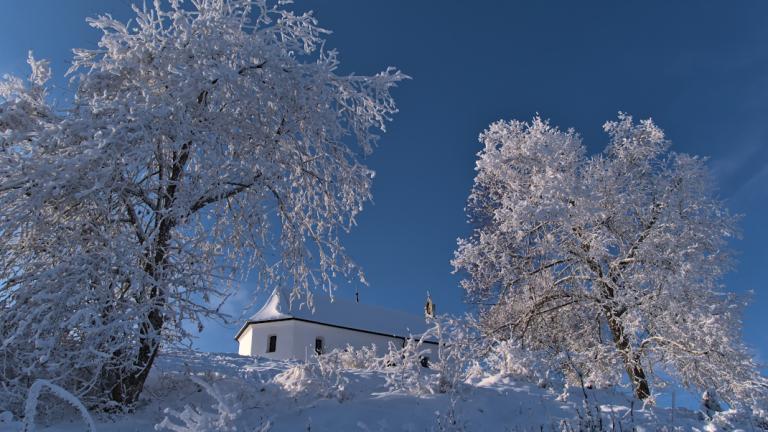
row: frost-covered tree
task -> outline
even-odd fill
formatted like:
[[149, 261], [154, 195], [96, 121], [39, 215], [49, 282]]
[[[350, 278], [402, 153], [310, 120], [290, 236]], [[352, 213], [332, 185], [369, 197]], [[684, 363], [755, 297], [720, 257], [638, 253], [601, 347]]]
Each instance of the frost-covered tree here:
[[586, 385], [618, 384], [625, 372], [638, 399], [650, 399], [655, 377], [660, 385], [660, 376], [676, 376], [683, 385], [702, 389], [713, 388], [731, 401], [754, 401], [767, 389], [740, 337], [742, 300], [724, 290], [719, 280], [732, 264], [727, 241], [736, 234], [736, 219], [715, 196], [703, 158], [672, 152], [662, 131], [650, 120], [636, 122], [622, 113], [617, 120], [604, 124], [611, 141], [604, 152], [588, 157], [579, 137], [573, 130], [561, 131], [537, 117], [532, 122], [502, 121], [493, 124], [479, 137], [485, 148], [478, 154], [477, 173], [468, 204], [469, 221], [477, 226], [469, 238], [459, 240], [453, 263], [457, 271], [467, 272], [462, 284], [470, 299], [480, 305], [483, 331], [487, 337], [518, 340], [526, 349], [551, 353], [554, 359], [568, 358], [560, 363], [566, 375], [582, 377]]
[[0, 407], [18, 407], [28, 386], [38, 377], [59, 385], [92, 402], [110, 400], [122, 406], [135, 402], [161, 345], [188, 337], [183, 322], [217, 314], [216, 301], [229, 295], [233, 281], [249, 272], [258, 272], [261, 286], [292, 286], [292, 295], [311, 299], [310, 287], [331, 288], [337, 275], [360, 277], [339, 241], [340, 232], [349, 229], [369, 197], [373, 172], [361, 162], [396, 109], [389, 90], [407, 76], [392, 68], [373, 76], [339, 75], [337, 52], [324, 50], [323, 31], [310, 13], [298, 15], [264, 0], [192, 0], [191, 6], [174, 0], [139, 9], [129, 25], [105, 16], [87, 20], [103, 34], [96, 50], [76, 49], [70, 71], [74, 99], [58, 110], [45, 94], [51, 73], [46, 62], [29, 59], [33, 72], [28, 81], [6, 76], [0, 86]]

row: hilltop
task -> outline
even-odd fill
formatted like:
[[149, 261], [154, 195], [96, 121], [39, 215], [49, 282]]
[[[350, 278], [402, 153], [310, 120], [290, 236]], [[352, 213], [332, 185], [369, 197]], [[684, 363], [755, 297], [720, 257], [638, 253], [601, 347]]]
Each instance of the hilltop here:
[[[138, 409], [132, 414], [99, 415], [94, 417], [97, 430], [119, 432], [162, 430], [177, 431], [358, 431], [369, 432], [392, 431], [483, 431], [658, 430], [730, 430], [741, 427], [745, 430], [759, 430], [755, 424], [736, 424], [735, 413], [720, 413], [711, 421], [704, 413], [689, 410], [639, 406], [621, 389], [590, 390], [545, 388], [520, 377], [483, 374], [479, 368], [469, 379], [454, 390], [441, 393], [437, 384], [437, 373], [427, 369], [418, 370], [374, 361], [370, 354], [363, 351], [325, 355], [324, 359], [307, 364], [217, 353], [172, 352], [162, 355], [148, 382]], [[86, 423], [72, 410], [63, 412], [50, 396], [42, 396], [38, 407], [37, 430], [71, 432], [83, 430]], [[0, 432], [22, 430], [21, 422], [10, 420], [6, 412], [5, 422], [0, 421]]]

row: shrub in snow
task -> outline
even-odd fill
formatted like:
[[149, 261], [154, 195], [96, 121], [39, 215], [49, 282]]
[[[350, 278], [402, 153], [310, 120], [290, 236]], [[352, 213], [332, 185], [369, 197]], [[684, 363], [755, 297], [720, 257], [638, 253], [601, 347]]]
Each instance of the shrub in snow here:
[[523, 348], [518, 340], [511, 339], [493, 341], [484, 349], [484, 353], [480, 357], [483, 366], [477, 365], [473, 372], [475, 376], [482, 377], [482, 373], [501, 376], [508, 376], [533, 382], [540, 387], [550, 387], [563, 385], [562, 362], [562, 357], [547, 351], [532, 351]]
[[716, 195], [703, 158], [672, 152], [664, 133], [650, 119], [639, 122], [622, 113], [617, 120], [603, 125], [611, 140], [603, 153], [590, 157], [575, 130], [562, 131], [536, 116], [532, 122], [500, 121], [492, 124], [479, 137], [485, 148], [478, 155], [475, 181], [467, 209], [475, 229], [468, 238], [459, 240], [453, 266], [469, 275], [461, 283], [470, 298], [484, 305], [481, 309], [482, 334], [494, 341], [510, 337], [530, 350], [572, 354], [564, 372], [573, 379], [567, 368], [574, 362], [587, 383], [616, 383], [620, 374], [625, 374], [639, 399], [650, 399], [658, 370], [686, 386], [703, 390], [713, 387], [724, 400], [734, 403], [768, 399], [768, 380], [762, 377], [741, 337], [741, 312], [745, 301], [722, 290], [721, 281], [733, 262], [727, 243], [737, 232], [736, 221]]
[[381, 357], [378, 357], [375, 345], [364, 346], [357, 349], [349, 345], [343, 350], [336, 350], [323, 355], [330, 356], [337, 356], [343, 368], [346, 369], [379, 370], [382, 365], [382, 361]]
[[433, 378], [433, 373], [423, 365], [423, 359], [428, 355], [429, 351], [423, 347], [423, 341], [407, 338], [401, 349], [390, 341], [388, 352], [382, 357], [383, 371], [387, 387], [392, 391], [418, 395], [434, 393]]
[[482, 337], [482, 328], [472, 316], [466, 315], [460, 318], [441, 315], [431, 320], [432, 326], [427, 333], [438, 340], [438, 357], [431, 368], [438, 372], [438, 391], [443, 392], [456, 388], [463, 382], [479, 381], [490, 376], [507, 376], [534, 382], [542, 388], [561, 383], [563, 377], [559, 369], [563, 356], [556, 356], [549, 352], [535, 352], [523, 349], [519, 342], [513, 339], [487, 338]]
[[93, 420], [88, 411], [79, 399], [66, 390], [59, 386], [50, 382], [43, 380], [36, 380], [30, 387], [24, 407], [24, 428], [25, 432], [34, 432], [35, 428], [35, 419], [38, 408], [39, 399], [43, 390], [46, 389], [51, 393], [76, 409], [86, 424], [90, 432], [95, 432], [96, 428]]
[[310, 372], [310, 364], [301, 364], [301, 363], [289, 367], [289, 368], [275, 376], [272, 380], [272, 382], [291, 394], [296, 394], [301, 393], [307, 390], [312, 382], [313, 379]]
[[[193, 374], [190, 379], [196, 384], [203, 388], [207, 394], [213, 398], [215, 403], [211, 405], [215, 412], [209, 412], [187, 404], [182, 411], [166, 408], [163, 412], [167, 415], [160, 423], [155, 426], [156, 431], [169, 430], [175, 432], [234, 432], [238, 430], [236, 423], [242, 412], [241, 404], [234, 395], [225, 393], [217, 383], [210, 384]], [[269, 421], [255, 430], [259, 432], [266, 432], [270, 427]]]
[[203, 317], [221, 317], [215, 302], [230, 295], [238, 276], [258, 272], [262, 286], [293, 285], [292, 296], [311, 299], [311, 287], [333, 288], [336, 276], [362, 277], [342, 246], [339, 233], [349, 229], [371, 195], [372, 173], [360, 160], [370, 152], [396, 108], [389, 90], [406, 77], [392, 67], [374, 76], [338, 75], [338, 52], [323, 49], [325, 32], [310, 13], [297, 14], [285, 9], [289, 1], [247, 0], [172, 0], [134, 8], [136, 15], [129, 26], [104, 14], [87, 22], [102, 33], [97, 49], [76, 49], [71, 69], [74, 99], [67, 109], [52, 106], [46, 92], [51, 73], [47, 62], [28, 58], [33, 72], [27, 82], [14, 77], [0, 79], [0, 283], [0, 409], [19, 410], [29, 383], [37, 378], [50, 379], [92, 403], [110, 401], [125, 406], [136, 402], [161, 346], [189, 337], [187, 321], [200, 323]]
[[439, 315], [427, 320], [432, 326], [422, 337], [427, 338], [434, 338], [437, 342], [437, 357], [430, 367], [437, 372], [436, 390], [441, 393], [456, 391], [460, 385], [466, 381], [471, 367], [476, 364], [480, 356], [481, 349], [480, 340], [475, 321], [468, 314], [460, 318], [454, 318], [447, 315]]
[[346, 387], [349, 380], [343, 376], [344, 367], [339, 356], [329, 353], [315, 356], [308, 362], [294, 365], [274, 377], [271, 381], [292, 395], [303, 394], [310, 394], [325, 398], [330, 398], [342, 401], [347, 399]]

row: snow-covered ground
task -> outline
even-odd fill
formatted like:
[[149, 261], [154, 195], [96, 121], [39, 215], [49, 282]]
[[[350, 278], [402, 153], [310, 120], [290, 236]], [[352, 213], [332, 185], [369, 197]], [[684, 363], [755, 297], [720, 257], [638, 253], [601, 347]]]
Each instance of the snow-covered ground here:
[[[341, 372], [318, 363], [307, 366], [300, 363], [243, 357], [231, 354], [195, 353], [167, 353], [160, 357], [145, 390], [140, 407], [132, 414], [94, 416], [97, 430], [118, 432], [162, 430], [193, 431], [360, 431], [364, 432], [465, 430], [470, 431], [555, 431], [588, 430], [590, 424], [596, 426], [595, 430], [733, 430], [732, 425], [747, 430], [760, 430], [756, 425], [733, 418], [707, 421], [703, 413], [683, 409], [642, 408], [617, 390], [588, 391], [589, 403], [585, 405], [582, 389], [572, 389], [567, 394], [513, 378], [478, 374], [455, 392], [430, 392], [428, 386], [418, 391], [394, 390], [398, 369], [382, 367], [377, 370], [348, 369]], [[86, 430], [86, 424], [74, 410], [50, 412], [51, 399], [42, 398], [39, 403], [36, 430], [70, 432]], [[24, 426], [6, 413], [0, 419], [0, 431], [20, 431]], [[423, 379], [427, 384], [436, 374], [425, 369]]]

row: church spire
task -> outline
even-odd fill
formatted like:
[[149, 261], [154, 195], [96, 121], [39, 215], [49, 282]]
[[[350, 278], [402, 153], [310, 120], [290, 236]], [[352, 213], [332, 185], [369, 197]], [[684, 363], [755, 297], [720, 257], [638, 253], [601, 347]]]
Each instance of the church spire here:
[[436, 307], [434, 303], [432, 301], [429, 291], [427, 291], [427, 298], [424, 309], [425, 313], [425, 317], [434, 318], [435, 316]]

